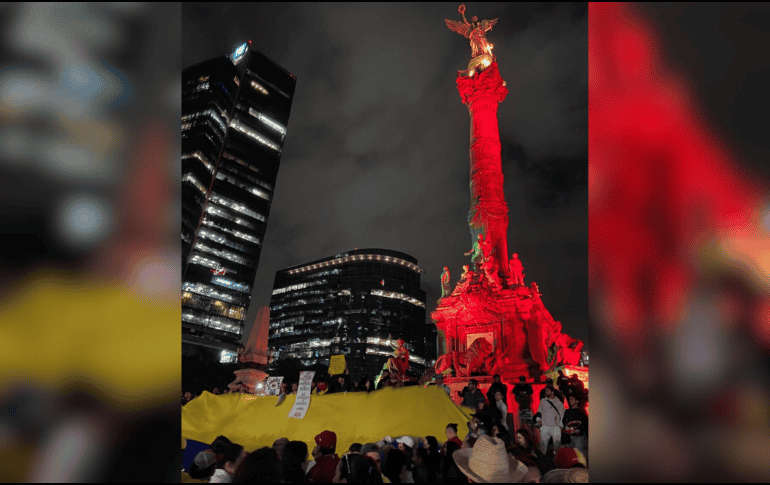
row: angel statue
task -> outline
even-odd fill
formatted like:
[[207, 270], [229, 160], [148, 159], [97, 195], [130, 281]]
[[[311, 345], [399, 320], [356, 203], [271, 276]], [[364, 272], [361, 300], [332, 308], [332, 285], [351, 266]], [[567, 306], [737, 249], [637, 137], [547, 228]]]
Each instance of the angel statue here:
[[462, 35], [470, 40], [472, 51], [472, 58], [486, 54], [492, 57], [492, 62], [496, 60], [492, 52], [492, 46], [487, 40], [485, 36], [486, 32], [491, 30], [493, 26], [497, 23], [498, 19], [486, 20], [479, 21], [477, 16], [473, 16], [470, 23], [465, 19], [465, 5], [461, 4], [458, 10], [462, 14], [463, 22], [453, 20], [445, 19], [445, 23], [450, 30]]

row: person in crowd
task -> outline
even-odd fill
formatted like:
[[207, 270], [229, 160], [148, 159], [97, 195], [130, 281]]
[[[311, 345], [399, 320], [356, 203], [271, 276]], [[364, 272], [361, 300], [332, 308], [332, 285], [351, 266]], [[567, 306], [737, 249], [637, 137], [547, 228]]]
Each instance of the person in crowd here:
[[402, 386], [402, 381], [399, 380], [397, 374], [393, 373], [389, 373], [389, 377], [385, 383], [385, 387], [391, 387], [398, 388]]
[[200, 452], [196, 455], [192, 465], [190, 468], [189, 473], [182, 472], [182, 483], [208, 483], [216, 468], [216, 455], [212, 450], [208, 449]]
[[322, 376], [318, 378], [317, 384], [318, 394], [322, 394], [326, 392], [328, 392], [328, 385], [325, 378]]
[[584, 456], [578, 450], [568, 447], [564, 447], [557, 452], [554, 460], [555, 468], [544, 474], [542, 479], [543, 483], [588, 483], [588, 476], [587, 463]]
[[373, 383], [371, 379], [367, 379], [362, 386], [361, 391], [364, 392], [368, 393], [373, 391], [374, 389]]
[[321, 457], [320, 451], [320, 447], [316, 444], [312, 451], [311, 450], [312, 461], [311, 461], [307, 463], [305, 471], [306, 471], [306, 476], [315, 465], [316, 464], [316, 460]]
[[390, 381], [390, 372], [387, 370], [383, 370], [382, 373], [380, 380], [377, 384], [376, 386], [376, 390], [379, 390], [384, 388]]
[[222, 394], [226, 394], [230, 393], [230, 391], [229, 387], [225, 387], [223, 391], [222, 390]]
[[389, 480], [382, 473], [382, 457], [380, 453], [380, 447], [373, 443], [368, 443], [363, 445], [361, 452], [361, 454], [372, 460], [380, 474], [383, 483], [389, 483]]
[[519, 461], [528, 466], [534, 466], [543, 471], [545, 467], [544, 455], [535, 445], [534, 440], [528, 429], [524, 428], [520, 428], [515, 435], [515, 441], [509, 449], [509, 452]]
[[468, 383], [468, 390], [464, 393], [463, 398], [463, 405], [464, 405], [473, 409], [477, 409], [479, 402], [484, 402], [485, 398], [482, 392], [478, 388], [478, 382], [474, 379], [470, 379]]
[[383, 473], [391, 483], [403, 483], [403, 478], [407, 471], [407, 461], [405, 454], [398, 449], [393, 448], [388, 451], [383, 466]]
[[359, 388], [363, 389], [365, 382], [370, 379], [366, 373], [362, 373], [360, 379], [358, 380], [359, 384]]
[[542, 473], [538, 467], [534, 466], [527, 466], [527, 472], [522, 479], [520, 483], [540, 483], [542, 479]]
[[520, 424], [529, 428], [531, 427], [532, 403], [532, 396], [534, 392], [532, 386], [526, 382], [525, 376], [519, 376], [519, 382], [514, 387], [512, 392], [518, 406], [519, 418]]
[[460, 450], [462, 443], [459, 445], [453, 441], [449, 441], [445, 443], [445, 454], [441, 470], [442, 483], [468, 483], [468, 481], [457, 466], [453, 458], [455, 453]]
[[[217, 468], [210, 479], [210, 483], [231, 483], [242, 463], [248, 454], [242, 446], [231, 442], [229, 445], [224, 445], [222, 452], [222, 459], [217, 463]], [[215, 448], [212, 445], [212, 450]]]
[[462, 446], [462, 440], [457, 436], [458, 430], [458, 423], [449, 423], [446, 427], [445, 433], [446, 433], [447, 440], [442, 448], [442, 454], [446, 455], [448, 443], [452, 442], [456, 444], [458, 449]]
[[189, 392], [185, 392], [183, 398], [183, 405], [184, 405], [190, 402], [193, 398], [193, 397], [192, 393], [188, 391]]
[[540, 450], [545, 454], [548, 448], [548, 443], [552, 438], [554, 453], [558, 451], [561, 446], [561, 433], [564, 426], [561, 421], [564, 417], [564, 405], [556, 396], [554, 386], [546, 386], [545, 390], [545, 397], [540, 402], [535, 419], [535, 426], [540, 427]]
[[444, 383], [444, 379], [443, 375], [438, 375], [435, 380], [436, 384], [436, 386], [442, 389], [451, 397], [451, 389]]
[[315, 461], [315, 465], [311, 468], [307, 476], [308, 483], [331, 483], [335, 475], [336, 468], [340, 458], [335, 452], [336, 451], [337, 435], [332, 431], [326, 430], [316, 436], [315, 440], [318, 450], [318, 456]]
[[575, 395], [571, 395], [568, 399], [570, 408], [565, 410], [562, 422], [564, 428], [566, 441], [564, 445], [577, 449], [585, 455], [588, 429], [588, 417], [585, 408], [585, 403], [579, 400]]
[[245, 456], [241, 465], [237, 470], [233, 483], [277, 483], [281, 477], [278, 457], [275, 449], [268, 447], [264, 447]]
[[422, 441], [422, 448], [426, 450], [427, 456], [425, 464], [429, 469], [433, 476], [439, 476], [440, 470], [440, 463], [441, 459], [440, 448], [438, 441], [435, 436], [427, 436]]
[[406, 459], [406, 470], [411, 473], [413, 466], [413, 458], [415, 446], [415, 442], [413, 438], [405, 435], [395, 441], [398, 443], [398, 449], [405, 455]]
[[361, 455], [374, 457], [375, 453], [378, 458], [378, 464], [380, 458], [381, 460], [380, 453], [380, 448], [377, 444], [373, 443], [367, 443], [362, 446], [360, 453]]
[[227, 446], [233, 443], [226, 437], [220, 434], [211, 444], [212, 450], [216, 453], [220, 453], [219, 449], [225, 449], [221, 446]]
[[337, 483], [382, 483], [382, 476], [379, 472], [376, 465], [372, 459], [358, 454], [348, 453], [340, 461], [340, 475]]
[[346, 369], [345, 373], [333, 376], [332, 380], [333, 386], [329, 389], [328, 393], [342, 393], [350, 391], [349, 375], [347, 369]]
[[501, 378], [499, 374], [495, 374], [493, 377], [494, 380], [487, 392], [486, 396], [489, 403], [493, 403], [495, 400], [495, 393], [499, 392], [502, 394], [504, 403], [507, 407], [507, 398], [508, 388], [506, 384], [502, 383]]
[[307, 444], [301, 441], [291, 441], [285, 445], [283, 452], [283, 457], [280, 464], [281, 474], [281, 481], [285, 483], [303, 483], [306, 472], [308, 449]]
[[470, 437], [477, 438], [482, 435], [488, 434], [482, 419], [486, 416], [475, 413], [470, 416], [472, 416], [472, 420], [467, 423], [469, 431], [465, 438]]
[[548, 386], [544, 389], [545, 395], [541, 401], [538, 410], [538, 416], [536, 420], [536, 427], [539, 423], [541, 442], [540, 441], [541, 451], [545, 454], [550, 440], [552, 439], [554, 452], [558, 452], [561, 445], [561, 434], [563, 427], [562, 421], [564, 413], [564, 406], [561, 400], [556, 397], [554, 387]]
[[214, 388], [212, 392], [215, 395], [220, 395], [220, 389], [218, 388]]
[[509, 428], [507, 420], [508, 414], [508, 410], [507, 406], [504, 401], [502, 393], [498, 391], [494, 395], [494, 408], [497, 412], [497, 421], [506, 432], [508, 432]]
[[498, 412], [496, 407], [487, 406], [487, 403], [478, 402], [477, 407], [477, 413], [479, 416], [486, 432], [486, 434], [491, 434], [492, 425], [500, 421]]
[[417, 448], [413, 456], [413, 467], [412, 471], [414, 483], [436, 483], [436, 477], [435, 472], [429, 465], [430, 458], [428, 450], [425, 448]]
[[555, 383], [560, 392], [566, 396], [569, 394], [567, 389], [570, 385], [570, 381], [568, 377], [564, 373], [562, 369], [558, 370], [558, 375]]
[[335, 472], [334, 483], [340, 483], [340, 479], [343, 474], [342, 467], [346, 465], [347, 462], [346, 457], [349, 455], [361, 455], [361, 451], [363, 446], [361, 443], [354, 443], [350, 445], [348, 451], [340, 458]]
[[384, 469], [387, 459], [388, 454], [391, 449], [395, 449], [397, 444], [394, 439], [387, 435], [375, 444], [380, 450], [382, 461], [382, 468]]
[[288, 382], [284, 381], [283, 380], [280, 384], [280, 388], [279, 395], [287, 395], [288, 393], [289, 386]]
[[471, 481], [477, 483], [513, 483], [521, 481], [529, 469], [525, 465], [509, 455], [506, 451], [504, 443], [499, 439], [487, 436], [481, 436], [472, 449], [462, 449], [454, 453], [453, 458], [461, 472]]
[[584, 384], [579, 378], [577, 374], [573, 374], [569, 379], [569, 387], [571, 390], [570, 394], [576, 396], [580, 402], [586, 398], [585, 394], [586, 392]]
[[285, 447], [289, 443], [289, 439], [285, 437], [282, 437], [275, 440], [272, 446], [272, 448], [276, 450], [279, 460], [282, 460]]
[[361, 443], [354, 443], [350, 445], [350, 446], [347, 453], [360, 454], [363, 446]]
[[217, 461], [217, 468], [221, 468], [221, 464], [222, 464], [225, 457], [225, 453], [229, 447], [232, 443], [229, 439], [224, 436], [220, 435], [211, 443], [211, 450], [215, 453]]
[[469, 434], [465, 439], [462, 444], [461, 449], [465, 449], [472, 448], [476, 442], [477, 441], [477, 437], [471, 434]]
[[542, 400], [545, 396], [546, 389], [550, 387], [553, 391], [556, 398], [563, 404], [566, 402], [566, 397], [559, 390], [554, 388], [554, 384], [553, 379], [547, 377], [546, 382], [546, 387], [540, 390], [539, 398], [542, 402]]
[[423, 447], [427, 449], [430, 454], [435, 455], [440, 454], [440, 446], [436, 437], [434, 436], [426, 436], [423, 440]]

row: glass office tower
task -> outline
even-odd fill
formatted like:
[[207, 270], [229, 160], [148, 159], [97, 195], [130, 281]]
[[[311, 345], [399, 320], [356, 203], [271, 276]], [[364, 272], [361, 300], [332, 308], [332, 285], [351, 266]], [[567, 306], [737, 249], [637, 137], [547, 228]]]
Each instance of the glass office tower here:
[[426, 339], [429, 330], [426, 321], [426, 294], [420, 287], [420, 269], [415, 258], [403, 253], [381, 249], [358, 249], [276, 272], [270, 307], [270, 322], [269, 345], [275, 359], [270, 368], [286, 366], [300, 368], [320, 364], [328, 365], [330, 355], [345, 354], [351, 377], [357, 380], [363, 372], [374, 378], [393, 351], [388, 342], [388, 334], [392, 335], [393, 341], [403, 337], [410, 352], [411, 369], [422, 374], [426, 364]]
[[250, 301], [278, 171], [297, 78], [251, 47], [250, 42], [240, 46], [231, 55], [218, 57], [187, 68], [183, 71], [182, 130], [182, 311], [183, 347], [189, 351], [191, 345], [217, 350], [225, 357], [232, 356], [241, 337]]

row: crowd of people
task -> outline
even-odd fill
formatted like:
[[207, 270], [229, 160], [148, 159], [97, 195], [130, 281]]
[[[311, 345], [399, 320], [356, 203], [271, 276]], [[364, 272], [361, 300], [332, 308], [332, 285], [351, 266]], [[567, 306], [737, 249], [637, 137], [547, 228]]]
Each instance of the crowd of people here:
[[264, 447], [248, 453], [239, 445], [222, 436], [217, 437], [208, 449], [198, 452], [182, 472], [182, 482], [213, 483], [243, 483], [250, 482], [273, 483], [479, 483], [551, 483], [588, 482], [587, 461], [580, 451], [567, 447], [562, 448], [552, 456], [543, 456], [534, 444], [528, 431], [522, 428], [516, 431], [516, 442], [507, 444], [506, 440], [487, 434], [475, 435], [471, 432], [461, 441], [457, 435], [458, 425], [450, 422], [446, 428], [446, 441], [442, 444], [433, 436], [422, 437], [403, 436], [396, 439], [387, 436], [376, 442], [352, 444], [339, 456], [336, 432], [325, 430], [315, 436], [315, 447], [310, 453], [306, 443], [282, 437], [275, 440], [272, 447]]
[[[198, 454], [185, 475], [185, 480], [220, 482], [261, 481], [291, 483], [337, 483], [354, 482], [377, 483], [528, 482], [548, 482], [587, 481], [587, 441], [588, 419], [586, 408], [588, 392], [576, 376], [568, 378], [560, 372], [556, 387], [551, 379], [547, 379], [535, 413], [532, 405], [533, 389], [522, 376], [512, 391], [516, 404], [508, 408], [508, 387], [497, 374], [486, 393], [482, 393], [475, 378], [459, 393], [464, 405], [476, 410], [461, 432], [458, 423], [449, 423], [446, 427], [446, 439], [442, 444], [433, 436], [422, 437], [404, 436], [394, 440], [388, 437], [367, 444], [353, 443], [340, 457], [337, 453], [336, 433], [327, 430], [315, 437], [316, 447], [311, 451], [312, 460], [308, 461], [308, 449], [306, 443], [278, 438], [271, 448], [265, 447], [248, 454], [222, 436], [211, 444], [211, 449]], [[356, 386], [346, 374], [319, 378], [312, 383], [312, 393], [373, 392], [372, 381], [364, 374]], [[297, 382], [282, 383], [281, 394], [297, 393]], [[451, 395], [451, 390], [438, 376], [434, 383]], [[518, 407], [520, 427], [514, 427], [513, 406]]]
[[[316, 376], [311, 383], [311, 394], [326, 394], [350, 392], [370, 392], [388, 387], [399, 387], [403, 385], [417, 385], [416, 380], [406, 383], [391, 377], [388, 370], [383, 371], [382, 377], [375, 387], [374, 380], [365, 373], [361, 374], [360, 379], [356, 380], [351, 378], [347, 368], [343, 374], [331, 375], [327, 374]], [[232, 390], [229, 386], [223, 386], [222, 390], [214, 387], [211, 393], [217, 395], [231, 393], [248, 393], [247, 387], [242, 383], [235, 383]], [[289, 380], [281, 383], [279, 394], [288, 395], [296, 394], [298, 390], [298, 380]], [[183, 406], [196, 397], [188, 391], [183, 394], [182, 401]]]

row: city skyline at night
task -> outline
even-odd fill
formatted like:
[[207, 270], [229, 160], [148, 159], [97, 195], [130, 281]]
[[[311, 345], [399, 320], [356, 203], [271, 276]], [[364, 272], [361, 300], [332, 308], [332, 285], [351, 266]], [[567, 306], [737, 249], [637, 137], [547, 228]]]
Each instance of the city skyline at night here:
[[[468, 228], [468, 112], [458, 99], [454, 82], [457, 70], [466, 68], [470, 54], [467, 40], [447, 30], [443, 18], [459, 18], [456, 4], [297, 4], [223, 5], [186, 4], [183, 8], [186, 64], [199, 62], [215, 49], [233, 50], [243, 38], [251, 38], [254, 46], [299, 77], [278, 186], [272, 206], [271, 224], [265, 238], [261, 263], [252, 296], [259, 306], [269, 302], [274, 274], [279, 270], [356, 247], [385, 247], [415, 256], [420, 263], [428, 313], [435, 309], [443, 266], [449, 267], [452, 281], [458, 281], [472, 243]], [[499, 110], [505, 197], [509, 206], [509, 252], [519, 253], [528, 281], [537, 281], [548, 308], [563, 323], [565, 331], [589, 345], [587, 300], [588, 248], [587, 181], [587, 11], [583, 4], [467, 4], [468, 15], [501, 19], [488, 36], [511, 93]], [[247, 315], [244, 340], [257, 312]]]

